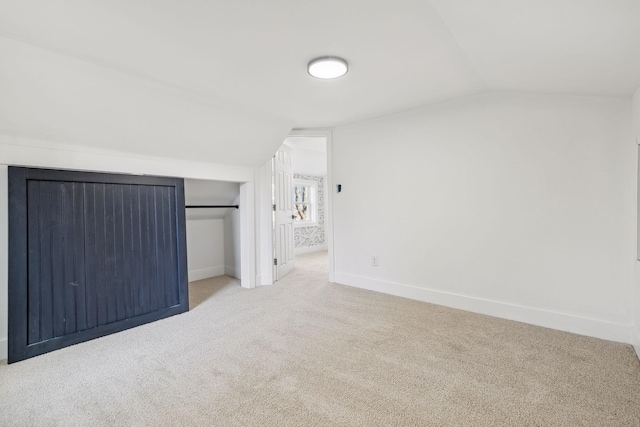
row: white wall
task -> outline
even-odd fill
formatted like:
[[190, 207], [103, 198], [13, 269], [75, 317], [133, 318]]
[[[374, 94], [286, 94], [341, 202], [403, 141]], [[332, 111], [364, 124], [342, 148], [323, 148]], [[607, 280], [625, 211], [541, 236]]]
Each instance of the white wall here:
[[195, 179], [244, 182], [240, 188], [239, 205], [244, 206], [243, 215], [240, 220], [245, 233], [240, 235], [241, 247], [247, 247], [247, 254], [240, 254], [248, 260], [243, 267], [247, 271], [242, 280], [242, 287], [255, 287], [255, 257], [250, 253], [256, 246], [256, 238], [253, 227], [254, 221], [253, 184], [254, 170], [249, 168], [163, 158], [137, 156], [128, 153], [100, 150], [46, 141], [13, 137], [0, 134], [0, 360], [7, 357], [7, 318], [8, 308], [7, 301], [8, 241], [7, 165], [12, 165], [120, 173], [143, 174], [165, 176], [174, 176]]
[[215, 218], [191, 218], [186, 220], [188, 278], [189, 282], [222, 275], [225, 274], [225, 243], [224, 220]]
[[636, 142], [640, 143], [640, 88], [638, 88], [635, 93], [632, 100], [633, 110], [633, 125], [634, 137], [636, 138]]
[[[632, 342], [636, 350], [636, 354], [640, 357], [640, 262], [636, 262], [636, 275], [635, 292], [633, 296], [634, 306], [634, 327], [632, 333]], [[640, 144], [640, 88], [638, 88], [634, 94], [632, 103], [633, 131], [636, 143]], [[637, 256], [640, 257], [640, 226], [637, 225], [638, 246], [638, 252]], [[638, 170], [638, 179], [636, 183], [640, 181], [640, 170]], [[640, 224], [640, 213], [637, 219], [637, 224]], [[640, 200], [638, 200], [638, 207], [640, 207]], [[640, 194], [640, 188], [638, 188], [638, 194]]]
[[296, 174], [302, 175], [325, 176], [327, 167], [326, 153], [303, 149], [295, 146], [293, 147], [292, 158], [293, 172]]
[[294, 174], [320, 176], [325, 176], [327, 172], [327, 136], [288, 136], [283, 143], [292, 148], [292, 162]]
[[[631, 104], [629, 99], [496, 93], [475, 96], [333, 130], [333, 184], [342, 184], [342, 192], [333, 196], [335, 281], [343, 283], [549, 327], [624, 342], [630, 342], [635, 254], [635, 163], [636, 149], [631, 133]], [[379, 267], [372, 267], [371, 256], [378, 256]]]
[[[224, 233], [224, 274], [241, 279], [241, 262], [240, 233], [240, 214], [239, 210], [233, 209], [226, 213], [223, 221]], [[233, 201], [233, 204], [237, 204], [239, 200], [239, 197]]]

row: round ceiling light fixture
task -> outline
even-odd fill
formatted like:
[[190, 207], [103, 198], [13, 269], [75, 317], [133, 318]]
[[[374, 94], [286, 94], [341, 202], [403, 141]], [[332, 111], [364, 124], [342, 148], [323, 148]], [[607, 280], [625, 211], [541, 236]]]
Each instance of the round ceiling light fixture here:
[[348, 64], [344, 59], [333, 56], [327, 56], [314, 59], [310, 61], [307, 68], [310, 75], [316, 78], [323, 79], [335, 79], [344, 76], [348, 71]]

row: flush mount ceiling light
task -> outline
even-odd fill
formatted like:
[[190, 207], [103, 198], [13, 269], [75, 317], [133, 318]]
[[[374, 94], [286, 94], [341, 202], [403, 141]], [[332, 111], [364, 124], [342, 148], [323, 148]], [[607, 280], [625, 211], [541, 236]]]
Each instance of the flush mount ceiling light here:
[[344, 76], [348, 71], [348, 64], [344, 59], [337, 57], [327, 56], [325, 57], [320, 57], [312, 60], [308, 65], [308, 73], [312, 76], [321, 79], [335, 79]]

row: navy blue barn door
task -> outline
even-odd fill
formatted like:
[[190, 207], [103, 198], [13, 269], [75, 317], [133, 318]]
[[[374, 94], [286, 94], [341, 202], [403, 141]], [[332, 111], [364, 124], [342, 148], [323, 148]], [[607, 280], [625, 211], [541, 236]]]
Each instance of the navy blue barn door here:
[[105, 174], [9, 167], [9, 363], [183, 312], [188, 310], [188, 299], [183, 179], [172, 178]]

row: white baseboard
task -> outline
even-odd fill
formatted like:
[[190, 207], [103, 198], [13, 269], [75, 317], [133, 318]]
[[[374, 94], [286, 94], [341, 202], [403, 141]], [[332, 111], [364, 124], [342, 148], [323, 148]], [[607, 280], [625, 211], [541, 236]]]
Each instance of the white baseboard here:
[[2, 360], [6, 360], [8, 357], [8, 341], [5, 337], [5, 339], [0, 340], [0, 361]]
[[328, 250], [328, 247], [325, 243], [324, 245], [320, 245], [307, 247], [303, 247], [295, 248], [294, 250], [294, 254], [297, 255], [316, 252], [320, 251], [324, 251]]
[[188, 272], [188, 281], [191, 282], [208, 278], [219, 276], [225, 274], [225, 266], [213, 266], [215, 267], [203, 268], [205, 269], [192, 270]]
[[241, 279], [241, 269], [234, 266], [229, 265], [225, 265], [224, 268], [224, 272], [221, 274], [225, 274], [229, 276], [234, 277], [238, 279]]
[[631, 334], [630, 325], [554, 311], [468, 296], [430, 289], [336, 272], [334, 281], [337, 283], [375, 291], [422, 301], [506, 319], [608, 340], [631, 344]]

